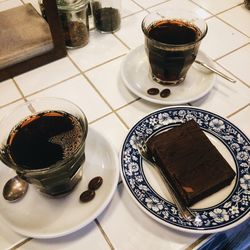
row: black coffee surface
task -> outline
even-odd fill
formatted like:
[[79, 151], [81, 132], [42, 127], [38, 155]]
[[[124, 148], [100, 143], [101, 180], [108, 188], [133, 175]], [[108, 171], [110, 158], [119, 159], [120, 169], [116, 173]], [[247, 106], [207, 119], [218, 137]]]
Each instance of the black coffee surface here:
[[16, 165], [20, 165], [24, 168], [29, 169], [39, 169], [48, 167], [68, 157], [72, 156], [76, 149], [80, 147], [81, 139], [82, 141], [83, 132], [81, 128], [79, 120], [75, 117], [67, 113], [56, 111], [50, 111], [48, 112], [40, 113], [29, 117], [17, 125], [11, 132], [7, 141], [10, 157]]
[[154, 24], [150, 27], [148, 31], [149, 37], [157, 41], [168, 44], [178, 45], [185, 44], [193, 42], [197, 40], [199, 34], [199, 30], [194, 26], [190, 24], [186, 23], [182, 21], [172, 20], [168, 20], [166, 21], [161, 21]]
[[[195, 43], [201, 34], [200, 30], [196, 27], [182, 21], [178, 20], [165, 20], [152, 24], [148, 29], [148, 35], [149, 39], [146, 39], [146, 50], [148, 55], [153, 77], [153, 79], [159, 79], [166, 82], [171, 82], [179, 80], [183, 81], [189, 68], [194, 61], [198, 51], [199, 46], [199, 42]], [[156, 41], [169, 45], [165, 47], [163, 46], [156, 46]], [[169, 44], [173, 46], [177, 45], [184, 45], [177, 48], [172, 48]], [[190, 43], [194, 42], [194, 46], [184, 46]]]

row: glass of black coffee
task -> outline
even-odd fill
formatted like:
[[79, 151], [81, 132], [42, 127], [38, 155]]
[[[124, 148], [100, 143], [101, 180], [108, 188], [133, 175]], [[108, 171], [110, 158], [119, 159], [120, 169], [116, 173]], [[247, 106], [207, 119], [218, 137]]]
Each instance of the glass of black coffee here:
[[0, 158], [6, 165], [16, 171], [17, 175], [29, 183], [34, 185], [39, 191], [51, 197], [61, 197], [70, 193], [81, 179], [85, 157], [85, 140], [87, 135], [88, 127], [86, 116], [79, 107], [67, 100], [58, 98], [42, 98], [31, 101], [29, 101], [19, 106], [2, 119], [0, 126], [1, 133], [0, 138], [1, 143], [0, 150]]
[[155, 82], [166, 85], [169, 84], [177, 84], [183, 82], [189, 69], [196, 57], [201, 41], [207, 33], [207, 25], [204, 20], [194, 13], [186, 10], [162, 9], [149, 14], [142, 20], [142, 29], [145, 36], [145, 49], [148, 57], [150, 68], [150, 72], [152, 77]]

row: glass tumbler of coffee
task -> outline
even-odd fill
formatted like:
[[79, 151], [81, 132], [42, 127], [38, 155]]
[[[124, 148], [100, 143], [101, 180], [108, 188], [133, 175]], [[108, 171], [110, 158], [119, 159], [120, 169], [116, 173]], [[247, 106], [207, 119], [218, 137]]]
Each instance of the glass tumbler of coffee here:
[[51, 197], [61, 197], [71, 192], [82, 177], [83, 165], [85, 158], [85, 141], [88, 129], [87, 119], [79, 107], [67, 100], [58, 98], [41, 98], [35, 100], [29, 101], [19, 106], [13, 111], [3, 118], [0, 123], [0, 159], [9, 167], [16, 171], [17, 175], [29, 183], [34, 185], [39, 191]]
[[172, 84], [178, 84], [184, 81], [187, 73], [189, 69], [196, 57], [201, 41], [207, 33], [208, 28], [206, 22], [195, 13], [185, 10], [177, 9], [179, 10], [171, 9], [162, 9], [149, 14], [142, 20], [142, 29], [145, 39], [145, 49], [148, 57], [150, 68], [150, 72], [152, 77], [155, 82], [165, 85]]

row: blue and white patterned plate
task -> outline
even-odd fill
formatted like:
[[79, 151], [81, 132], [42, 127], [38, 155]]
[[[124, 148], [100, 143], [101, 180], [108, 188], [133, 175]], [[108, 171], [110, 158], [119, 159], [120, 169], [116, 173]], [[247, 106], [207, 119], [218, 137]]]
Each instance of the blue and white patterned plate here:
[[[161, 109], [149, 114], [136, 123], [129, 132], [123, 144], [120, 157], [120, 167], [122, 179], [130, 194], [142, 210], [156, 220], [175, 229], [195, 233], [213, 233], [225, 230], [237, 225], [249, 217], [250, 203], [250, 142], [245, 134], [229, 121], [211, 112], [192, 107], [184, 106], [182, 107], [172, 107]], [[165, 190], [160, 175], [155, 172], [154, 168], [148, 165], [143, 161], [138, 152], [135, 142], [136, 138], [142, 136], [146, 139], [155, 134], [183, 123], [191, 119], [194, 119], [232, 167], [236, 173], [236, 177], [229, 186], [204, 199], [196, 204], [191, 209], [200, 216], [201, 220], [195, 223], [188, 222], [182, 219], [178, 212], [176, 207], [171, 201], [171, 199]]]

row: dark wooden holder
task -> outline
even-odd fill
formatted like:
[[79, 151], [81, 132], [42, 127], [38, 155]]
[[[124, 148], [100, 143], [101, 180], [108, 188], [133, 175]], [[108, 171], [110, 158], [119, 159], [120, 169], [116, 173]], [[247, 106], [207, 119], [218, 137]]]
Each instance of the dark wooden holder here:
[[44, 8], [45, 8], [45, 12], [50, 29], [54, 47], [53, 49], [45, 53], [23, 61], [13, 65], [7, 67], [0, 70], [0, 81], [2, 81], [20, 74], [33, 69], [51, 62], [61, 58], [65, 57], [67, 53], [64, 40], [64, 36], [57, 10], [56, 0], [43, 0]]

